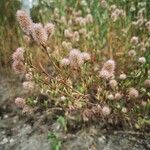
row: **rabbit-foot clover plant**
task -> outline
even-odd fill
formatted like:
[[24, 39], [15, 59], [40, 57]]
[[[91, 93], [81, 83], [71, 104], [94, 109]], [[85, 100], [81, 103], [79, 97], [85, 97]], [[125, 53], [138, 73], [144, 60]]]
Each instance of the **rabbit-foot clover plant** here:
[[[13, 60], [12, 68], [16, 74], [24, 75], [23, 89], [27, 92], [29, 97], [25, 98], [16, 98], [15, 103], [24, 112], [29, 113], [33, 113], [35, 108], [42, 106], [46, 109], [52, 108], [60, 108], [64, 110], [64, 115], [68, 116], [76, 111], [81, 114], [83, 121], [88, 121], [92, 119], [101, 120], [109, 123], [116, 124], [120, 123], [124, 125], [128, 124], [131, 127], [141, 128], [141, 123], [139, 120], [145, 120], [148, 125], [150, 112], [150, 16], [147, 15], [147, 10], [145, 5], [135, 8], [134, 3], [130, 3], [125, 7], [118, 3], [108, 2], [105, 0], [100, 0], [100, 2], [95, 2], [78, 1], [75, 8], [68, 5], [64, 8], [68, 13], [65, 14], [57, 8], [53, 8], [53, 14], [51, 14], [51, 22], [44, 23], [34, 23], [30, 16], [23, 10], [18, 10], [16, 16], [19, 24], [24, 34], [24, 44], [14, 52], [12, 56]], [[44, 95], [41, 103], [39, 98], [35, 93]], [[143, 122], [142, 127], [146, 125]]]

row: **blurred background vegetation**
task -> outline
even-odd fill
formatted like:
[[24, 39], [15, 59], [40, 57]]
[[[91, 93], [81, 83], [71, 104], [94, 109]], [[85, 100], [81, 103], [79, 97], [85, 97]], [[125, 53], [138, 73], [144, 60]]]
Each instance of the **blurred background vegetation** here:
[[[32, 18], [34, 22], [48, 22], [49, 20], [56, 21], [51, 18], [51, 14], [56, 7], [60, 10], [60, 15], [64, 15], [69, 12], [68, 8], [69, 5], [77, 10], [81, 8], [84, 14], [84, 7], [79, 5], [80, 0], [0, 0], [0, 68], [10, 67], [11, 65], [11, 55], [14, 50], [19, 46], [21, 46], [22, 42], [22, 34], [18, 26], [15, 15], [17, 10], [22, 8], [27, 10], [27, 11], [31, 13]], [[137, 12], [144, 5], [146, 5], [147, 13], [146, 15], [149, 20], [150, 16], [150, 1], [148, 0], [109, 0], [110, 5], [111, 4], [116, 4], [121, 8], [123, 8], [127, 10], [129, 18], [131, 21], [133, 17]], [[96, 22], [101, 28], [99, 35], [99, 39], [101, 40], [105, 37], [107, 30], [107, 20], [106, 18], [107, 12], [99, 8], [99, 4], [100, 0], [83, 0], [88, 2], [87, 3], [87, 4], [91, 10], [91, 12], [95, 18]], [[135, 11], [131, 11], [131, 7], [133, 10]]]

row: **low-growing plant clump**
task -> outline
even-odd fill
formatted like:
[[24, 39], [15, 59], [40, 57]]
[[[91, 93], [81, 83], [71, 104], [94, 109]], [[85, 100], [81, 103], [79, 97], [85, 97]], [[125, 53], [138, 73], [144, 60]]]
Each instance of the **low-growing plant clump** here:
[[[23, 89], [27, 91], [29, 97], [18, 97], [14, 100], [17, 107], [21, 108], [23, 113], [33, 113], [40, 108], [44, 110], [61, 109], [63, 116], [69, 119], [75, 118], [80, 116], [83, 122], [94, 121], [101, 121], [107, 124], [126, 126], [132, 128], [141, 129], [145, 129], [149, 127], [150, 121], [149, 114], [150, 116], [150, 18], [147, 17], [147, 12], [146, 5], [140, 5], [139, 10], [134, 10], [134, 6], [130, 6], [130, 10], [108, 2], [105, 0], [100, 0], [97, 6], [101, 11], [102, 23], [96, 21], [95, 15], [93, 15], [93, 11], [84, 0], [77, 3], [78, 7], [74, 8], [69, 6], [64, 8], [67, 13], [64, 16], [57, 7], [53, 9], [53, 13], [50, 17], [51, 22], [39, 23], [34, 23], [30, 16], [23, 10], [18, 10], [16, 16], [19, 24], [24, 34], [24, 42], [12, 55], [13, 61], [12, 68], [16, 74], [24, 76]], [[134, 12], [134, 15], [130, 16], [128, 11]], [[36, 54], [40, 52], [37, 60]], [[102, 32], [104, 26], [105, 32]], [[100, 34], [104, 34], [102, 38]]]

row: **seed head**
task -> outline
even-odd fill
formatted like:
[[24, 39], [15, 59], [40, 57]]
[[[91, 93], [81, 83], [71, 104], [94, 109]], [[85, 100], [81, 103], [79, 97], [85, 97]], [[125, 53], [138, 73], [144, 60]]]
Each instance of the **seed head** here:
[[134, 88], [130, 88], [129, 91], [129, 98], [131, 99], [135, 99], [139, 97], [139, 92]]
[[20, 47], [21, 48], [17, 48], [15, 52], [13, 53], [12, 57], [13, 61], [23, 61], [24, 59], [24, 49]]
[[23, 84], [23, 89], [26, 91], [30, 91], [30, 92], [34, 90], [35, 89], [35, 85], [34, 82], [30, 81], [27, 81], [23, 82], [22, 86]]
[[26, 100], [22, 98], [19, 97], [15, 99], [15, 103], [17, 107], [21, 108], [25, 108], [24, 107], [26, 104]]
[[21, 28], [25, 34], [30, 35], [32, 27], [33, 22], [32, 21], [29, 15], [23, 10], [18, 10], [16, 14], [16, 16]]
[[105, 117], [106, 116], [110, 115], [111, 111], [110, 107], [108, 106], [104, 106], [102, 109], [102, 113]]
[[140, 57], [138, 60], [138, 62], [142, 64], [146, 63], [146, 58], [144, 57]]
[[112, 89], [116, 88], [118, 84], [116, 80], [111, 80], [110, 79], [109, 84]]
[[26, 70], [25, 66], [22, 61], [14, 61], [12, 65], [12, 67], [13, 71], [17, 74], [24, 74]]
[[44, 28], [46, 31], [48, 35], [48, 36], [52, 36], [54, 34], [55, 30], [55, 25], [52, 23], [47, 23], [44, 27]]
[[47, 41], [47, 39], [48, 37], [46, 32], [41, 23], [37, 23], [33, 25], [32, 34], [33, 39], [37, 42], [37, 44], [41, 45], [45, 45]]
[[125, 75], [127, 74], [122, 73], [121, 75], [120, 73], [119, 79], [121, 80], [125, 80], [127, 76]]
[[150, 79], [148, 79], [144, 81], [144, 86], [150, 88]]
[[81, 55], [84, 60], [87, 61], [91, 59], [90, 54], [86, 52], [82, 52]]
[[62, 66], [66, 66], [70, 65], [70, 60], [66, 58], [65, 58], [61, 60], [61, 64]]

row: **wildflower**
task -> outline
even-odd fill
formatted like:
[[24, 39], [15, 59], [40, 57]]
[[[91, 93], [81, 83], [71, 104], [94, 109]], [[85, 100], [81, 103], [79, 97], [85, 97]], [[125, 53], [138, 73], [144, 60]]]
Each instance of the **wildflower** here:
[[33, 78], [33, 76], [31, 72], [30, 72], [26, 74], [25, 77], [26, 81], [31, 81]]
[[65, 29], [64, 34], [65, 37], [67, 38], [71, 38], [73, 35], [72, 31], [70, 30], [72, 29]]
[[77, 31], [76, 30], [73, 34], [72, 40], [74, 41], [72, 42], [76, 42], [79, 41], [79, 32]]
[[120, 73], [119, 79], [124, 80], [126, 79], [126, 74], [122, 73], [121, 75]]
[[135, 36], [134, 35], [131, 39], [130, 43], [133, 45], [137, 45], [139, 41], [139, 38]]
[[103, 66], [100, 72], [99, 71], [100, 77], [101, 77], [105, 79], [107, 79], [111, 78], [114, 74], [115, 67], [115, 63], [113, 59], [112, 61], [111, 59], [107, 61], [106, 61]]
[[62, 66], [66, 66], [70, 65], [70, 60], [66, 58], [65, 58], [61, 60], [61, 64]]
[[113, 75], [113, 74], [106, 70], [102, 69], [99, 73], [100, 77], [101, 77], [107, 80], [108, 79], [112, 77]]
[[86, 36], [87, 32], [86, 28], [81, 28], [79, 31], [79, 33], [85, 36]]
[[81, 55], [84, 60], [87, 61], [91, 59], [90, 54], [86, 52], [82, 52]]
[[66, 17], [65, 16], [61, 16], [60, 21], [61, 19], [61, 23], [66, 24], [67, 20], [66, 22]]
[[86, 23], [91, 24], [89, 23], [93, 23], [93, 18], [91, 14], [88, 14], [86, 17]]
[[146, 52], [146, 48], [143, 46], [143, 48], [142, 46], [140, 50], [143, 52]]
[[121, 111], [124, 113], [127, 113], [127, 108], [125, 107], [123, 107]]
[[139, 94], [139, 92], [134, 88], [130, 88], [129, 91], [129, 97], [130, 99], [134, 99], [138, 98]]
[[15, 52], [14, 52], [12, 56], [14, 62], [15, 61], [23, 61], [24, 59], [24, 49], [20, 47], [18, 48], [17, 48]]
[[111, 80], [110, 79], [109, 84], [112, 89], [116, 88], [118, 83], [117, 82], [116, 80]]
[[82, 56], [82, 53], [77, 49], [72, 49], [69, 54], [70, 65], [73, 67], [77, 66], [81, 66], [84, 62], [84, 60]]
[[29, 36], [25, 35], [23, 37], [25, 43], [28, 44], [29, 44], [31, 40]]
[[150, 33], [150, 21], [149, 21], [148, 22], [147, 21], [145, 25], [147, 29]]
[[22, 111], [22, 113], [26, 113], [31, 114], [32, 112], [32, 108], [27, 105], [25, 105]]
[[73, 23], [71, 19], [68, 21], [68, 25], [71, 26]]
[[101, 0], [100, 3], [101, 7], [103, 8], [107, 8], [108, 4], [106, 0]]
[[106, 116], [110, 115], [111, 111], [112, 110], [108, 107], [110, 106], [104, 106], [102, 109], [102, 113], [105, 117]]
[[115, 68], [115, 64], [114, 60], [109, 59], [111, 60], [106, 61], [103, 66], [103, 69], [109, 71], [110, 72], [114, 72]]
[[72, 44], [69, 42], [63, 41], [62, 44], [63, 48], [68, 49], [66, 50], [71, 50], [72, 48]]
[[146, 63], [146, 61], [145, 57], [140, 57], [138, 60], [138, 62], [142, 64]]
[[109, 94], [107, 97], [108, 100], [114, 100], [114, 95], [113, 94]]
[[35, 87], [35, 86], [34, 82], [30, 81], [27, 81], [23, 82], [22, 86], [23, 84], [23, 89], [27, 91], [33, 91]]
[[116, 5], [111, 5], [110, 7], [110, 11], [113, 12], [114, 12], [117, 7]]
[[21, 74], [25, 73], [26, 68], [25, 67], [25, 66], [22, 61], [14, 61], [12, 65], [12, 67], [13, 71], [17, 74]]
[[111, 18], [114, 23], [118, 18], [117, 14], [114, 12], [111, 14]]
[[65, 96], [61, 96], [61, 100], [63, 101], [67, 99], [66, 98]]
[[54, 34], [55, 30], [55, 25], [51, 23], [47, 23], [44, 27], [44, 28], [49, 36], [52, 36]]
[[15, 99], [15, 104], [18, 106], [16, 107], [23, 108], [26, 104], [26, 100], [23, 98], [22, 98], [19, 97]]
[[81, 27], [82, 26], [86, 26], [86, 18], [82, 18], [79, 23]]
[[144, 81], [144, 86], [150, 88], [150, 79], [148, 79]]
[[32, 27], [33, 22], [32, 21], [29, 15], [23, 10], [18, 10], [16, 14], [16, 16], [21, 28], [25, 34], [30, 35]]
[[81, 53], [78, 49], [72, 49], [69, 54], [69, 58], [74, 59], [75, 59], [80, 56], [80, 52]]
[[136, 55], [136, 51], [134, 50], [130, 50], [128, 53], [128, 55], [134, 57]]
[[122, 98], [122, 94], [120, 93], [115, 93], [115, 98], [116, 100], [120, 100]]
[[33, 25], [32, 34], [34, 40], [40, 45], [41, 43], [41, 45], [45, 45], [47, 41], [47, 39], [48, 37], [46, 32], [41, 23], [37, 23]]

